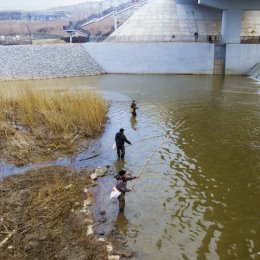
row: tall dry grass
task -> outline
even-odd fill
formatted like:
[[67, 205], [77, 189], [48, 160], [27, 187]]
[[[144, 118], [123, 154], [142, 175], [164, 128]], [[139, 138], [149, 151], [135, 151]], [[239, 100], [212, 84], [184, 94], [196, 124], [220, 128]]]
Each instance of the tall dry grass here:
[[31, 130], [36, 127], [43, 126], [54, 133], [75, 133], [79, 131], [84, 132], [86, 136], [94, 136], [101, 131], [106, 117], [107, 106], [104, 100], [96, 94], [88, 91], [82, 92], [68, 92], [60, 93], [48, 91], [33, 90], [31, 87], [24, 87], [13, 90], [9, 93], [6, 89], [0, 89], [0, 117], [1, 123], [8, 123], [6, 122], [18, 123]]
[[72, 92], [59, 93], [34, 91], [29, 88], [19, 90], [17, 104], [23, 124], [32, 128], [44, 125], [47, 128], [54, 133], [69, 133], [84, 132], [86, 136], [94, 136], [101, 131], [106, 116], [107, 106], [103, 99], [93, 93], [89, 92], [78, 93]]
[[106, 119], [107, 108], [107, 104], [101, 97], [94, 93], [89, 91], [82, 91], [78, 92], [70, 90], [62, 92], [40, 89], [31, 88], [24, 84], [24, 86], [11, 89], [3, 85], [0, 89], [0, 137], [10, 146], [16, 147], [20, 149], [31, 149], [37, 144], [37, 140], [46, 143], [57, 144], [66, 140], [72, 142], [76, 136], [94, 137], [102, 131], [104, 123]]

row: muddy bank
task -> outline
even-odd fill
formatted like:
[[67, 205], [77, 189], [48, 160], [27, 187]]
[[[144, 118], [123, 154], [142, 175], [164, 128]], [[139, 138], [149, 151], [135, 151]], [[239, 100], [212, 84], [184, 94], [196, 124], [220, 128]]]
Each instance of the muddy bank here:
[[133, 256], [133, 252], [128, 250], [125, 246], [126, 242], [123, 236], [121, 236], [115, 227], [109, 235], [104, 232], [95, 232], [97, 226], [106, 221], [106, 209], [99, 209], [100, 219], [95, 221], [92, 214], [92, 208], [95, 203], [93, 193], [96, 185], [98, 184], [97, 179], [106, 175], [114, 175], [115, 173], [109, 166], [77, 171], [67, 167], [47, 167], [29, 171], [23, 174], [8, 176], [0, 181], [0, 259], [87, 259], [114, 260], [122, 258], [129, 258]]
[[0, 213], [1, 217], [0, 222], [0, 259], [107, 259], [106, 242], [95, 239], [90, 229], [92, 221], [90, 209], [86, 206], [91, 204], [91, 192], [88, 190], [93, 186], [93, 182], [90, 177], [91, 170], [75, 171], [71, 169], [62, 167], [49, 167], [28, 172], [24, 174], [10, 176], [3, 179], [0, 185]]
[[[23, 166], [29, 163], [35, 163], [39, 162], [55, 160], [60, 157], [73, 155], [90, 148], [96, 139], [88, 138], [82, 134], [83, 133], [74, 135], [72, 134], [60, 137], [58, 136], [52, 136], [46, 131], [40, 131], [40, 137], [33, 135], [27, 130], [23, 130], [22, 135], [19, 135], [19, 131], [15, 130], [14, 139], [18, 136], [20, 137], [19, 142], [12, 142], [8, 140], [2, 139], [0, 143], [0, 152], [1, 150], [0, 160], [9, 164], [13, 164], [19, 167]], [[2, 133], [0, 128], [0, 135]]]

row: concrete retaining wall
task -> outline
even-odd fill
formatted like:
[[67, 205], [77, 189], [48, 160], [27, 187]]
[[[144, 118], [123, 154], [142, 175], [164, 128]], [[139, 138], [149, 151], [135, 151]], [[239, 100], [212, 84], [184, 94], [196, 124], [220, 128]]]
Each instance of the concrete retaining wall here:
[[240, 74], [245, 75], [256, 63], [260, 62], [260, 44], [228, 44], [226, 47], [226, 52], [225, 73], [228, 74]]
[[[19, 79], [40, 79], [56, 77], [65, 77], [95, 75], [102, 73], [120, 73], [143, 74], [212, 74], [217, 71], [216, 63], [214, 71], [214, 59], [215, 45], [206, 43], [169, 43], [96, 43], [57, 45], [29, 46], [0, 46], [1, 67], [0, 68], [0, 80]], [[260, 62], [260, 44], [228, 44], [226, 47], [226, 53], [225, 70], [226, 74], [240, 74], [245, 75], [256, 63]], [[224, 62], [224, 56], [221, 64]]]
[[103, 67], [106, 72], [111, 73], [155, 74], [213, 74], [214, 54], [214, 44], [202, 43], [85, 43], [84, 46], [91, 57]]

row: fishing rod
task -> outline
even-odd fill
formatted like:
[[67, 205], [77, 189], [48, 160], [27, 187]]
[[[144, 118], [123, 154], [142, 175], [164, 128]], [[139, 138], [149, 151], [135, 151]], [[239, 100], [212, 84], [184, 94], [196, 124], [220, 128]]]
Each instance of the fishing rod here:
[[[149, 140], [155, 138], [164, 136], [164, 134], [160, 135], [158, 135], [147, 138], [142, 139], [135, 142], [131, 143], [131, 145], [129, 144], [125, 146], [125, 148], [129, 147], [140, 142]], [[114, 144], [113, 147], [114, 145], [113, 151], [116, 151], [116, 147], [114, 142]]]
[[[126, 148], [133, 145], [143, 141], [145, 141], [155, 138], [164, 136], [164, 134], [160, 135], [158, 135], [143, 139], [139, 140], [135, 142], [130, 145], [128, 145], [124, 148]], [[82, 161], [91, 159], [96, 157], [100, 155], [101, 151], [101, 146], [94, 154], [86, 158], [79, 159], [79, 161]], [[183, 124], [181, 124], [175, 128], [174, 131], [181, 125]], [[171, 131], [169, 130], [167, 133], [168, 133]], [[114, 150], [113, 148], [113, 151], [116, 151], [116, 149]], [[186, 128], [182, 130], [188, 129]]]
[[[135, 142], [131, 143], [131, 145], [126, 145], [125, 148], [129, 147], [140, 142], [149, 140], [155, 138], [165, 136], [165, 134], [160, 134], [162, 135], [158, 135], [147, 138], [142, 139]], [[185, 128], [183, 129], [182, 130], [182, 131], [186, 130], [189, 128]], [[168, 130], [167, 133], [168, 134], [171, 130]], [[173, 130], [175, 131], [177, 128], [177, 127]], [[182, 125], [181, 123], [180, 127]]]
[[[147, 138], [142, 139], [135, 142], [131, 143], [131, 145], [129, 144], [124, 147], [127, 148], [136, 144], [140, 142], [150, 140], [151, 139], [161, 137], [166, 135], [164, 134], [160, 134], [162, 135], [158, 135]], [[114, 150], [113, 148], [113, 151], [116, 151], [116, 146]]]
[[136, 99], [136, 103], [138, 103], [139, 98], [142, 90], [145, 84], [145, 82], [143, 82], [142, 86], [140, 88]]
[[164, 134], [160, 134], [162, 135], [158, 135], [147, 138], [142, 139], [135, 142], [131, 143], [131, 145], [126, 145], [125, 148], [126, 148], [133, 145], [143, 141], [145, 141], [155, 138], [164, 136]]
[[[166, 140], [166, 138], [164, 138], [157, 149], [154, 151], [152, 153], [146, 161], [140, 172], [138, 176], [139, 177], [137, 182], [133, 185], [131, 189], [133, 189], [136, 185], [140, 179], [141, 175], [143, 174], [144, 170], [153, 156], [158, 152], [162, 145]], [[173, 131], [173, 133], [182, 125], [184, 124], [184, 121], [181, 123], [176, 127], [175, 128]]]
[[[158, 135], [142, 139], [132, 143], [131, 144], [130, 146], [129, 144], [124, 147], [127, 148], [136, 144], [140, 142], [146, 141], [151, 139], [161, 137], [166, 135], [164, 134], [160, 134], [162, 135]], [[179, 128], [179, 126], [181, 126], [184, 122], [182, 123], [175, 128], [174, 131], [178, 128], [177, 127]], [[166, 134], [167, 135], [171, 130], [168, 130]], [[113, 151], [116, 151], [116, 146], [114, 150], [113, 148]], [[186, 129], [182, 129], [185, 130], [189, 128], [184, 128]]]

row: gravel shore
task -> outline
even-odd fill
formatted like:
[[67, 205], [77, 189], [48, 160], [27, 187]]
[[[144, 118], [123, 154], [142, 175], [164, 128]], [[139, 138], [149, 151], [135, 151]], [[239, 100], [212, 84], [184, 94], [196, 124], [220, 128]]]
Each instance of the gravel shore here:
[[58, 77], [67, 77], [84, 76], [95, 75], [104, 73], [104, 71], [90, 56], [82, 45], [78, 44], [58, 44], [54, 45], [30, 45], [8, 46], [0, 46], [1, 67], [0, 68], [0, 80], [39, 79], [44, 79]]

